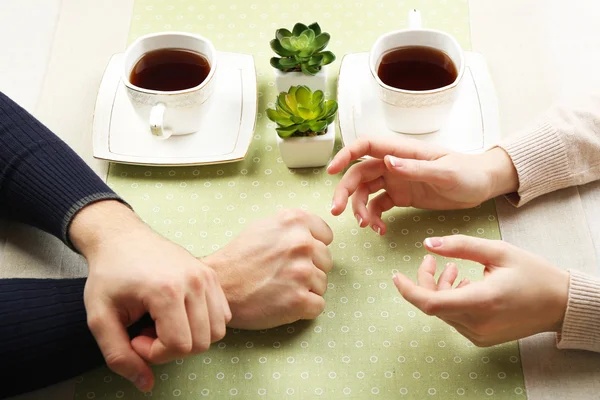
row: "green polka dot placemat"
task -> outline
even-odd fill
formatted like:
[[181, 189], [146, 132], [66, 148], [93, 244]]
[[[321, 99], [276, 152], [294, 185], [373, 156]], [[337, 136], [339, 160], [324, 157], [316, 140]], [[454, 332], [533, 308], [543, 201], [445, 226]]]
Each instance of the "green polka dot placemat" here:
[[[269, 41], [278, 27], [291, 27], [298, 21], [309, 23], [316, 21], [333, 36], [329, 48], [339, 56], [331, 74], [336, 73], [343, 54], [367, 50], [379, 34], [406, 26], [408, 8], [419, 7], [426, 27], [443, 29], [453, 34], [466, 49], [470, 48], [468, 0], [362, 1], [329, 0], [325, 1], [203, 0], [136, 0], [129, 41], [143, 34], [165, 30], [179, 30], [199, 33], [211, 39], [219, 50], [254, 54], [258, 74], [259, 110], [255, 136], [246, 160], [238, 163], [206, 167], [162, 168], [111, 165], [108, 183], [129, 201], [152, 228], [199, 256], [218, 250], [254, 220], [273, 214], [278, 208], [297, 207], [319, 214], [331, 225], [336, 237], [331, 247], [336, 263], [329, 277], [326, 311], [317, 319], [259, 332], [229, 330], [226, 338], [201, 355], [154, 368], [157, 383], [151, 394], [141, 394], [129, 383], [103, 367], [78, 379], [75, 399], [109, 398], [258, 399], [353, 399], [382, 398], [503, 399], [526, 398], [517, 343], [479, 350], [443, 322], [424, 315], [401, 298], [391, 280], [392, 272], [401, 271], [413, 277], [425, 252], [421, 243], [427, 236], [460, 233], [493, 239], [500, 238], [493, 202], [468, 211], [434, 212], [400, 208], [385, 214], [389, 229], [385, 237], [379, 237], [369, 229], [360, 230], [350, 211], [337, 218], [328, 213], [333, 188], [340, 177], [329, 177], [323, 169], [289, 171], [279, 158], [273, 126], [264, 116], [264, 110], [276, 94], [271, 70]], [[460, 262], [461, 278], [481, 279], [482, 268], [474, 263]]]

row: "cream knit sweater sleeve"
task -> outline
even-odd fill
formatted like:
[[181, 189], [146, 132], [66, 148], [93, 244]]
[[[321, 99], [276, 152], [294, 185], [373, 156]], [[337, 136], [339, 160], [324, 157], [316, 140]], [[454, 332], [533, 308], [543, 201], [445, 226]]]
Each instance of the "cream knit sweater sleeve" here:
[[[517, 170], [519, 181], [519, 188], [517, 193], [507, 195], [508, 200], [518, 207], [537, 197], [552, 191], [600, 179], [600, 96], [589, 98], [575, 106], [557, 106], [550, 110], [532, 129], [523, 131], [505, 139], [499, 144], [510, 156]], [[600, 278], [587, 275], [571, 269], [570, 276], [569, 299], [561, 333], [557, 335], [558, 347], [564, 349], [578, 349], [600, 352]]]

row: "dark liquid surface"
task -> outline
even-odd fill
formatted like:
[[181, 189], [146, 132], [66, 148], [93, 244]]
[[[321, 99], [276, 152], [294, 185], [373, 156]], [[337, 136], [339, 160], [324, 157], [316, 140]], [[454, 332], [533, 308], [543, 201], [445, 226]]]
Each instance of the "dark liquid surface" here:
[[377, 72], [379, 77], [385, 84], [399, 89], [417, 91], [431, 90], [436, 89], [452, 84], [457, 79], [457, 70], [455, 65], [447, 54], [439, 50], [428, 47], [420, 46], [411, 46], [409, 47], [403, 47], [392, 50], [384, 54]]
[[134, 85], [146, 89], [164, 91], [173, 91], [189, 89], [199, 85], [205, 80], [210, 71], [210, 65], [207, 59], [199, 53], [181, 49], [161, 49], [149, 52], [143, 55], [135, 65], [130, 74], [130, 82]]

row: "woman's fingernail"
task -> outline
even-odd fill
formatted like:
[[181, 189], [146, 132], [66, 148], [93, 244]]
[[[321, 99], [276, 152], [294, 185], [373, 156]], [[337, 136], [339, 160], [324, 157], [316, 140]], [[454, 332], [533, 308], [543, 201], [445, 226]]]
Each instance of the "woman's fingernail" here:
[[442, 239], [437, 237], [432, 237], [434, 238], [426, 238], [425, 241], [424, 240], [426, 246], [432, 248], [441, 247], [442, 245]]
[[330, 211], [334, 209], [335, 208], [335, 204], [333, 202], [330, 206]]
[[399, 278], [397, 274], [394, 274], [392, 280], [393, 278], [394, 283], [397, 285], [399, 282]]
[[381, 229], [380, 227], [376, 225], [372, 225], [372, 230], [378, 234], [379, 235], [381, 235]]
[[328, 165], [326, 169], [328, 170], [326, 171], [329, 171], [334, 163], [333, 159]]
[[391, 156], [388, 157], [391, 166], [395, 168], [399, 168], [401, 165], [401, 163], [399, 159], [395, 157]]
[[357, 213], [356, 215], [355, 213], [355, 217], [360, 227], [361, 226], [362, 228], [362, 224], [363, 220], [361, 216]]

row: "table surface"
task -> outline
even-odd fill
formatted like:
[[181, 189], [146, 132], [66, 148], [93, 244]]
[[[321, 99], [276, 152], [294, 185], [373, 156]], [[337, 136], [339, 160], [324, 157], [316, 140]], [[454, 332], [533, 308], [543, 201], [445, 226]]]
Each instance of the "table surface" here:
[[[102, 176], [106, 176], [107, 165], [91, 158], [90, 129], [96, 90], [71, 96], [66, 88], [98, 87], [106, 59], [125, 48], [132, 7], [132, 0], [3, 0], [0, 4], [0, 88], [43, 121], [73, 147]], [[503, 134], [507, 135], [523, 127], [556, 100], [598, 87], [600, 79], [592, 67], [600, 61], [597, 21], [600, 16], [600, 3], [590, 0], [532, 0], [525, 2], [514, 0], [475, 0], [470, 2], [472, 47], [486, 56], [497, 89]], [[515, 210], [501, 200], [497, 204], [502, 235], [507, 241], [543, 255], [563, 268], [575, 268], [598, 275], [597, 255], [600, 250], [600, 225], [593, 216], [600, 205], [600, 184], [591, 184], [583, 187], [567, 189], [545, 197], [520, 210]], [[600, 398], [600, 357], [594, 354], [579, 352], [560, 352], [554, 349], [552, 335], [540, 335], [521, 341], [521, 352], [528, 396], [532, 399], [584, 399]], [[56, 240], [21, 225], [2, 222], [0, 226], [0, 256], [2, 260], [2, 276], [38, 276], [45, 265], [52, 265], [51, 276], [83, 274], [83, 266], [80, 260], [68, 254]], [[69, 382], [21, 398], [70, 399], [73, 388]], [[69, 112], [76, 107], [90, 110], [88, 114]], [[24, 15], [29, 16], [27, 25], [21, 22]]]

